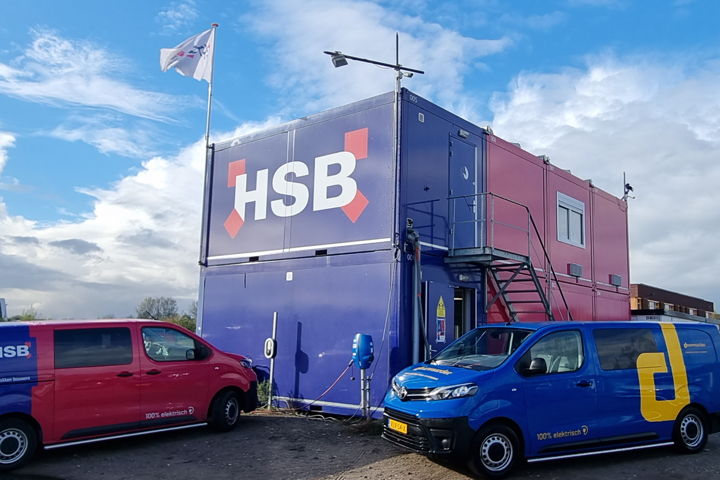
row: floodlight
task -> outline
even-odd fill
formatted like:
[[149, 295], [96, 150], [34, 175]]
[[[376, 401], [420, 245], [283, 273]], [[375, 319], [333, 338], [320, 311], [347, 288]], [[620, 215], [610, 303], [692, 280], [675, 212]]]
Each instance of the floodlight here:
[[335, 68], [336, 68], [347, 65], [348, 63], [347, 59], [342, 53], [338, 52], [334, 52], [331, 57], [331, 60]]

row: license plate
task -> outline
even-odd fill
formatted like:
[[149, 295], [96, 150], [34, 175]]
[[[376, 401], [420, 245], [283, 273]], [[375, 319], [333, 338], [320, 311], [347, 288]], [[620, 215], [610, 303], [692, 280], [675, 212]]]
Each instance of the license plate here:
[[397, 421], [392, 419], [388, 419], [389, 421], [388, 427], [392, 430], [399, 432], [403, 434], [407, 435], [408, 429], [408, 425], [405, 423]]

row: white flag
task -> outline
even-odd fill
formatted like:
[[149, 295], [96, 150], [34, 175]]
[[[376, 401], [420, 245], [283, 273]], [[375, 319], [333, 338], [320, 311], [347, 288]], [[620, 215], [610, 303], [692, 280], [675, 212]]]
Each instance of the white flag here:
[[212, 60], [214, 44], [215, 28], [212, 28], [185, 40], [174, 48], [160, 49], [160, 65], [163, 72], [174, 67], [177, 72], [184, 76], [190, 76], [198, 80], [202, 80], [211, 81], [212, 71]]

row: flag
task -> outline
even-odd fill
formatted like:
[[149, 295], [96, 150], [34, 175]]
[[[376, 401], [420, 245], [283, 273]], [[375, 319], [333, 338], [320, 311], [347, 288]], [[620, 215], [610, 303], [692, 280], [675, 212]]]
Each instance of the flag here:
[[173, 48], [165, 48], [160, 50], [160, 62], [161, 70], [164, 72], [171, 68], [175, 68], [177, 72], [184, 76], [190, 76], [198, 80], [205, 80], [211, 83], [212, 69], [212, 60], [214, 44], [215, 28], [212, 28], [199, 34], [189, 38]]

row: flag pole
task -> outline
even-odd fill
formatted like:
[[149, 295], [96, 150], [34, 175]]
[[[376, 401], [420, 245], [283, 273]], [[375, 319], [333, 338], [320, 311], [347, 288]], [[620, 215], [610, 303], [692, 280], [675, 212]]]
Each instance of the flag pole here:
[[212, 92], [214, 73], [214, 65], [215, 43], [215, 36], [216, 30], [219, 25], [220, 24], [214, 23], [211, 25], [213, 30], [211, 37], [213, 40], [211, 64], [210, 66], [211, 68], [210, 79], [208, 83], [207, 117], [206, 118], [205, 143], [206, 155], [209, 148], [209, 140], [211, 119], [212, 99]]

